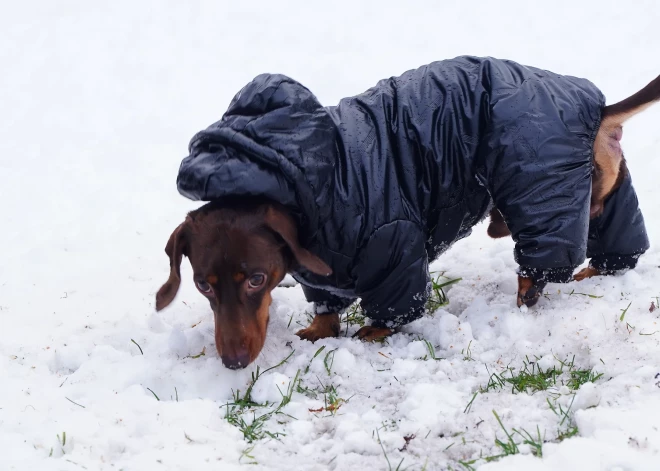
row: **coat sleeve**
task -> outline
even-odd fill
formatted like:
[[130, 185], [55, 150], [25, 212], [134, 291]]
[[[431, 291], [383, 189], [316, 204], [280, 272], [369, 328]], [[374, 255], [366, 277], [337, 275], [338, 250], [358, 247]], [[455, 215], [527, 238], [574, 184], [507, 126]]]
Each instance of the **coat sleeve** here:
[[328, 291], [322, 289], [310, 287], [303, 284], [302, 289], [307, 301], [314, 304], [314, 315], [333, 314], [335, 313], [340, 314], [344, 312], [355, 300], [334, 295]]
[[592, 220], [589, 229], [588, 248], [587, 255], [590, 259], [590, 266], [596, 268], [603, 274], [613, 274], [622, 270], [635, 268], [638, 258], [650, 247], [644, 221], [630, 175], [626, 174], [620, 187], [606, 200], [603, 214]]
[[597, 128], [597, 119], [590, 119], [588, 124], [583, 116], [571, 111], [579, 105], [567, 99], [562, 103], [560, 89], [550, 98], [552, 92], [531, 80], [511, 91], [511, 96], [502, 96], [492, 108], [492, 127], [486, 140], [489, 151], [484, 162], [489, 189], [497, 207], [502, 213], [515, 241], [515, 258], [520, 267], [520, 275], [549, 282], [566, 282], [571, 281], [573, 270], [586, 259], [592, 163], [592, 144]]
[[407, 221], [395, 221], [382, 226], [374, 232], [358, 255], [354, 277], [356, 281], [356, 293], [361, 299], [361, 305], [374, 326], [393, 328], [413, 321], [423, 315], [430, 287], [430, 279], [424, 233], [417, 224]]

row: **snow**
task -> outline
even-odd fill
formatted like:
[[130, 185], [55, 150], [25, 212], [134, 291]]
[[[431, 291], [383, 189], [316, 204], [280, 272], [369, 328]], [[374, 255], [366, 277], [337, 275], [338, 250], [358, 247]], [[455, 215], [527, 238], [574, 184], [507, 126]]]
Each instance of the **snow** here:
[[[659, 4], [653, 0], [630, 3], [586, 1], [524, 2], [390, 1], [279, 2], [152, 1], [68, 2], [7, 2], [0, 17], [0, 106], [4, 117], [0, 132], [0, 248], [0, 470], [238, 469], [255, 462], [254, 469], [350, 470], [407, 467], [411, 469], [468, 469], [460, 463], [502, 453], [494, 439], [507, 440], [492, 411], [496, 412], [507, 430], [539, 431], [546, 440], [541, 459], [515, 434], [521, 453], [488, 463], [481, 459], [471, 465], [487, 471], [516, 469], [657, 470], [660, 447], [660, 311], [649, 312], [649, 305], [660, 295], [659, 208], [655, 201], [660, 164], [659, 105], [627, 124], [623, 142], [653, 246], [636, 269], [621, 276], [547, 287], [548, 298], [524, 312], [515, 308], [516, 277], [510, 240], [490, 241], [482, 224], [431, 266], [463, 280], [447, 289], [451, 304], [410, 325], [383, 344], [365, 344], [344, 335], [310, 344], [294, 336], [311, 310], [298, 286], [275, 289], [267, 344], [255, 363], [243, 371], [224, 369], [213, 345], [213, 321], [208, 304], [192, 287], [190, 266], [184, 263], [182, 289], [171, 307], [156, 315], [153, 296], [167, 277], [168, 262], [163, 250], [170, 232], [196, 204], [177, 195], [175, 176], [191, 135], [219, 118], [233, 95], [249, 80], [261, 72], [282, 72], [301, 80], [327, 105], [366, 89], [378, 80], [431, 61], [466, 54], [501, 57], [593, 80], [613, 102], [639, 89], [660, 73]], [[518, 372], [530, 360], [544, 371], [574, 357], [575, 368], [592, 369], [604, 376], [575, 390], [559, 383], [549, 391], [513, 394], [511, 385], [482, 392], [494, 372], [506, 376], [507, 365]], [[253, 375], [279, 363], [294, 351], [287, 362], [258, 378], [251, 399], [264, 405], [238, 415], [248, 423], [282, 405], [262, 426], [273, 435], [250, 443], [227, 418], [235, 392], [245, 393]], [[569, 422], [578, 428], [576, 437], [555, 440]], [[564, 424], [549, 404], [568, 412]]]

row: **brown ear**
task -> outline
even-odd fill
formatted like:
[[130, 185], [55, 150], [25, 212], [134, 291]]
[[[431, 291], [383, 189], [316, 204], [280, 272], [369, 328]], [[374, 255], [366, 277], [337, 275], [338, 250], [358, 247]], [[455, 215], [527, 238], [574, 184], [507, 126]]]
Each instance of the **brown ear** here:
[[328, 276], [332, 273], [332, 269], [318, 257], [307, 250], [300, 246], [298, 239], [298, 232], [293, 218], [287, 212], [271, 206], [267, 210], [265, 218], [266, 224], [274, 231], [279, 234], [289, 247], [299, 265], [318, 275]]
[[180, 273], [180, 266], [185, 250], [186, 243], [184, 229], [187, 221], [180, 225], [174, 230], [169, 239], [166, 246], [165, 251], [170, 260], [170, 274], [168, 279], [164, 285], [160, 288], [156, 295], [156, 310], [159, 311], [168, 306], [174, 299], [179, 288], [181, 280]]

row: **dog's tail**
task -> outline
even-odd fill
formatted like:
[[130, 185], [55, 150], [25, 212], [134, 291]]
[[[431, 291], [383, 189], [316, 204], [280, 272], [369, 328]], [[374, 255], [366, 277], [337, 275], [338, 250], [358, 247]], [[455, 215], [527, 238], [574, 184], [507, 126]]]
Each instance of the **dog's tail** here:
[[621, 125], [626, 121], [635, 115], [645, 110], [656, 102], [660, 101], [660, 75], [646, 86], [631, 96], [617, 103], [605, 107], [603, 111], [603, 119], [615, 124]]

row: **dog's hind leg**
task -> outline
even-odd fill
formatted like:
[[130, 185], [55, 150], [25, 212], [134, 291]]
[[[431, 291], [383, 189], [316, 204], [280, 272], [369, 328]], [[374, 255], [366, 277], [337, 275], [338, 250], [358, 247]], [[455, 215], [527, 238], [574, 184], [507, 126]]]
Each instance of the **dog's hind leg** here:
[[538, 301], [543, 292], [543, 290], [546, 284], [545, 281], [535, 280], [531, 278], [520, 276], [518, 276], [518, 285], [517, 306], [520, 307], [523, 305], [530, 307], [534, 306]]

